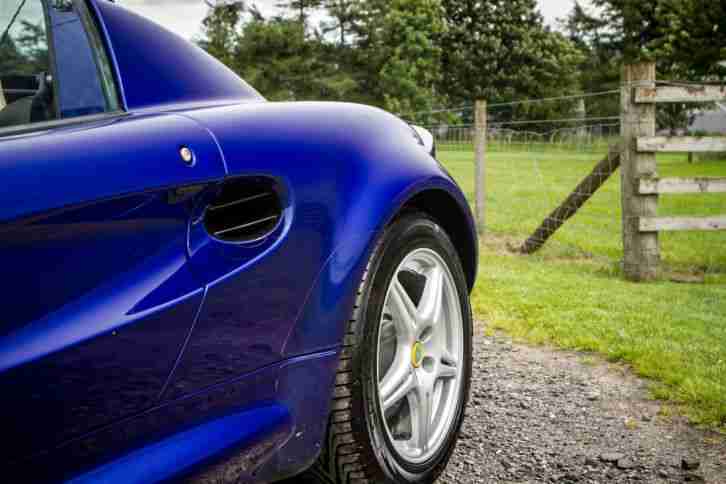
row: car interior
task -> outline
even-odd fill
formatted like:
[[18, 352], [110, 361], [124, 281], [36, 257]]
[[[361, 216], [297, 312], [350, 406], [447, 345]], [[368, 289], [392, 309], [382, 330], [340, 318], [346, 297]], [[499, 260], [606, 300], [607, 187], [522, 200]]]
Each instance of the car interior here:
[[53, 103], [52, 77], [45, 73], [39, 73], [34, 76], [24, 76], [12, 75], [0, 77], [0, 128], [47, 121], [55, 119]]
[[114, 100], [112, 79], [104, 74], [103, 59], [98, 51], [94, 51], [93, 44], [101, 42], [94, 37], [99, 34], [91, 27], [84, 26], [91, 21], [83, 2], [67, 0], [3, 0], [0, 4], [0, 129], [19, 127], [56, 120], [77, 118], [112, 111], [117, 105]]
[[32, 4], [25, 2], [6, 2], [0, 9], [0, 129], [9, 127], [49, 121], [56, 118], [53, 82], [53, 78], [49, 72], [49, 48], [44, 17], [44, 4], [39, 2]]

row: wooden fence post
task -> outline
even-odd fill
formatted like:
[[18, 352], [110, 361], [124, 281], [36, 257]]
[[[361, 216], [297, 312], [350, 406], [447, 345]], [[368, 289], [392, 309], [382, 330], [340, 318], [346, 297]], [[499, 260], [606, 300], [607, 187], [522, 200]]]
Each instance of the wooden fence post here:
[[484, 232], [486, 219], [485, 216], [486, 194], [486, 151], [487, 129], [487, 103], [483, 100], [477, 100], [475, 104], [475, 209], [477, 229], [480, 234]]
[[623, 66], [621, 93], [621, 135], [623, 139], [623, 150], [621, 158], [621, 189], [624, 274], [627, 280], [638, 281], [652, 280], [657, 278], [660, 255], [657, 232], [641, 232], [640, 225], [640, 217], [653, 217], [657, 216], [658, 194], [640, 194], [638, 189], [639, 179], [657, 177], [657, 167], [655, 153], [638, 152], [637, 147], [637, 138], [643, 136], [655, 136], [656, 110], [655, 104], [636, 104], [634, 94], [636, 87], [644, 87], [655, 88], [656, 72], [655, 63], [641, 63]]

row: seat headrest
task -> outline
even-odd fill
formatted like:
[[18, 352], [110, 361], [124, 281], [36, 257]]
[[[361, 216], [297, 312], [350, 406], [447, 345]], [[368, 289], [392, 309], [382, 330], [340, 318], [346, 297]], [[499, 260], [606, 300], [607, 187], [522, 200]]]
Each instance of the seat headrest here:
[[0, 128], [24, 125], [31, 123], [31, 114], [33, 101], [33, 97], [25, 97], [6, 106], [0, 113]]

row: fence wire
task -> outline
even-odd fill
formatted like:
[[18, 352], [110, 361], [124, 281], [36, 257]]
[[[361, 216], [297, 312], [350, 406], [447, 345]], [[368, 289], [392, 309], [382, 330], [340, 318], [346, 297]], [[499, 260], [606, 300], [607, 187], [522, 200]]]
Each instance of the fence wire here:
[[[546, 244], [539, 255], [545, 256], [589, 258], [610, 264], [614, 268], [621, 268], [623, 259], [620, 158], [619, 151], [611, 149], [620, 145], [623, 126], [620, 116], [603, 115], [583, 116], [581, 108], [589, 100], [607, 98], [617, 111], [620, 103], [619, 90], [587, 95], [490, 105], [487, 113], [486, 198], [486, 237], [503, 238], [512, 251], [520, 251], [529, 244]], [[661, 266], [665, 272], [694, 277], [698, 280], [711, 277], [726, 284], [726, 232], [660, 232]], [[429, 118], [430, 123], [422, 123], [435, 137], [440, 158], [463, 187], [470, 201], [474, 201], [474, 147], [476, 131], [471, 106], [450, 110], [436, 110], [442, 121]], [[687, 153], [657, 155], [658, 175], [666, 177], [726, 176], [726, 154], [689, 157]], [[705, 216], [726, 214], [726, 194], [688, 194], [684, 195], [660, 195], [657, 216]], [[511, 109], [504, 118], [500, 110], [533, 105], [547, 106], [553, 116], [541, 116], [546, 109], [532, 110], [523, 115], [513, 117]], [[460, 117], [451, 123], [451, 115]], [[557, 225], [559, 230], [549, 233]]]

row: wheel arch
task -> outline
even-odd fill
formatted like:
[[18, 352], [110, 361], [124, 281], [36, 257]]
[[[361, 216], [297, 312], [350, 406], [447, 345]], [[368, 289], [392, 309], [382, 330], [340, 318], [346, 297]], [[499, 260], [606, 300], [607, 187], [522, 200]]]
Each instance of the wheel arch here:
[[469, 290], [473, 289], [476, 279], [478, 263], [478, 241], [469, 210], [462, 207], [460, 201], [446, 190], [439, 188], [422, 190], [408, 198], [399, 209], [393, 220], [408, 212], [415, 211], [425, 213], [436, 221], [449, 236], [459, 256], [466, 277]]

